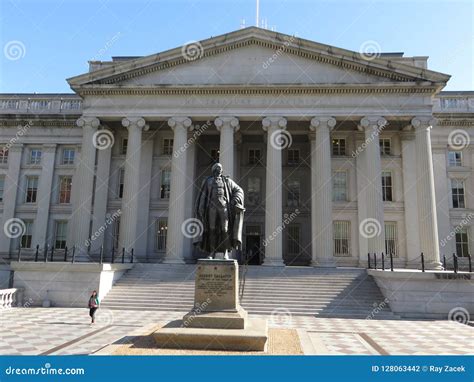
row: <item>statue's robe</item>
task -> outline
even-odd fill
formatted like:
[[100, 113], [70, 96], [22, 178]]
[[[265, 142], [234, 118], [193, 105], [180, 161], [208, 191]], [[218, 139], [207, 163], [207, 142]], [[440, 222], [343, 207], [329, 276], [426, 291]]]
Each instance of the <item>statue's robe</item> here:
[[[225, 246], [227, 248], [219, 248], [219, 251], [230, 250], [235, 248], [240, 250], [242, 246], [242, 234], [244, 207], [244, 192], [240, 186], [227, 176], [222, 176], [224, 182], [225, 196], [227, 201], [228, 221], [228, 232], [229, 236]], [[208, 214], [212, 187], [214, 177], [210, 176], [203, 181], [196, 201], [195, 208], [196, 218], [202, 222], [204, 228], [202, 234], [194, 238], [193, 243], [203, 251], [209, 253], [212, 251], [210, 237], [209, 238], [210, 231]], [[218, 231], [217, 233], [221, 239], [223, 234]]]

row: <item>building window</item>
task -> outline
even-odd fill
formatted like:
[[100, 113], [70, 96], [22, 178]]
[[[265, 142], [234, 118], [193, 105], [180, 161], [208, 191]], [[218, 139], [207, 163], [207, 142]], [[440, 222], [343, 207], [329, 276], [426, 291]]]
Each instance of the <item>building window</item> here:
[[248, 161], [249, 165], [256, 165], [261, 163], [261, 150], [259, 149], [249, 149], [248, 152]]
[[290, 180], [287, 185], [288, 189], [287, 198], [287, 206], [290, 207], [298, 207], [300, 202], [300, 181], [298, 180]]
[[156, 236], [155, 247], [156, 251], [164, 251], [166, 250], [167, 226], [167, 219], [161, 218], [160, 218], [155, 221], [156, 227]]
[[171, 171], [168, 169], [162, 169], [161, 172], [161, 181], [160, 198], [163, 199], [169, 199], [170, 195], [170, 183]]
[[55, 224], [55, 235], [54, 244], [56, 249], [65, 249], [66, 247], [67, 231], [67, 221], [56, 221]]
[[3, 202], [4, 192], [5, 177], [4, 176], [0, 176], [0, 202]]
[[172, 155], [173, 149], [173, 139], [168, 138], [164, 138], [163, 141], [163, 155]]
[[210, 154], [212, 163], [216, 163], [220, 161], [219, 160], [220, 153], [219, 149], [211, 149]]
[[387, 155], [391, 155], [391, 139], [387, 138], [382, 138], [379, 140], [380, 144], [380, 153], [382, 156]]
[[465, 208], [464, 187], [464, 181], [460, 179], [451, 179], [451, 186], [452, 196], [453, 208]]
[[128, 140], [127, 138], [122, 138], [121, 143], [120, 149], [120, 153], [121, 155], [125, 155], [127, 154]]
[[29, 160], [29, 164], [40, 164], [41, 162], [42, 153], [41, 150], [37, 149], [31, 149], [30, 152]]
[[25, 203], [36, 203], [37, 199], [38, 183], [38, 177], [36, 176], [27, 176], [26, 181], [26, 192]]
[[294, 224], [290, 224], [287, 228], [288, 228], [288, 241], [287, 245], [288, 247], [287, 249], [289, 254], [299, 254], [300, 252], [300, 229], [299, 225]]
[[25, 229], [21, 237], [20, 243], [22, 248], [26, 248], [27, 249], [31, 248], [32, 244], [33, 221], [29, 220], [24, 220], [26, 221], [23, 221], [25, 225]]
[[113, 247], [116, 253], [117, 249], [118, 251], [119, 245], [120, 225], [120, 218], [117, 218], [114, 223], [113, 225], [112, 242]]
[[60, 176], [59, 179], [59, 196], [58, 200], [59, 204], [69, 204], [70, 202], [71, 193], [72, 185], [72, 177], [70, 176]]
[[392, 201], [393, 196], [392, 193], [392, 177], [391, 172], [387, 171], [383, 171], [382, 174], [382, 191], [383, 201]]
[[287, 164], [291, 166], [292, 165], [298, 165], [300, 162], [300, 151], [297, 149], [288, 149], [287, 156], [288, 154], [288, 157]]
[[448, 165], [452, 167], [455, 167], [462, 166], [462, 152], [460, 151], [449, 151], [448, 154]]
[[256, 206], [260, 204], [261, 183], [261, 179], [258, 177], [249, 177], [248, 179], [247, 200], [247, 204], [250, 206]]
[[120, 168], [119, 170], [118, 189], [118, 198], [121, 199], [123, 198], [124, 184], [125, 169], [124, 168]]
[[333, 224], [334, 251], [334, 256], [350, 256], [350, 221], [334, 221]]
[[456, 232], [455, 236], [456, 242], [456, 255], [460, 257], [467, 257], [469, 254], [469, 247], [468, 232], [466, 227], [458, 228], [456, 226], [455, 232]]
[[67, 149], [63, 149], [62, 156], [62, 164], [65, 165], [72, 165], [74, 164], [75, 154], [75, 150], [73, 149], [69, 149], [69, 148]]
[[333, 156], [345, 156], [346, 154], [346, 140], [344, 139], [333, 139], [332, 142], [332, 152]]
[[336, 171], [333, 175], [333, 201], [346, 201], [347, 199], [347, 173], [344, 171]]
[[398, 257], [397, 232], [397, 223], [395, 222], [385, 222], [384, 228], [385, 232], [385, 251], [386, 255], [391, 253], [394, 257]]
[[0, 150], [0, 164], [7, 164], [8, 162], [8, 156], [9, 152], [8, 148], [4, 147], [1, 149]]

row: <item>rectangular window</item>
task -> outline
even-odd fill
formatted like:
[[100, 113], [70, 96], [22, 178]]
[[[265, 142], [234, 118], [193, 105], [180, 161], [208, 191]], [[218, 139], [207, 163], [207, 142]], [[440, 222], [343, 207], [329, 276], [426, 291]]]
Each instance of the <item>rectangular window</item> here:
[[288, 162], [287, 160], [288, 165], [298, 165], [300, 162], [300, 151], [297, 149], [288, 149]]
[[60, 162], [64, 165], [72, 165], [74, 164], [75, 154], [75, 149], [65, 148], [62, 153], [62, 162]]
[[21, 247], [24, 248], [28, 249], [32, 247], [32, 239], [33, 225], [33, 221], [29, 220], [24, 220], [26, 221], [23, 221], [25, 225], [25, 229], [21, 237], [20, 244], [21, 242]]
[[456, 242], [456, 255], [460, 257], [467, 257], [469, 254], [469, 241], [467, 229], [466, 227], [459, 228], [457, 226], [455, 230], [456, 234], [455, 236]]
[[387, 155], [391, 155], [391, 139], [387, 138], [382, 138], [379, 140], [380, 144], [380, 153], [382, 156]]
[[169, 199], [170, 195], [170, 183], [171, 171], [168, 169], [162, 169], [161, 172], [161, 181], [160, 198], [163, 199]]
[[294, 224], [290, 224], [287, 228], [288, 228], [288, 253], [291, 254], [299, 254], [300, 252], [300, 229], [299, 225]]
[[392, 196], [393, 198], [392, 191], [392, 176], [390, 171], [383, 171], [382, 174], [382, 191], [383, 201], [392, 201]]
[[125, 170], [124, 168], [120, 168], [119, 171], [118, 190], [118, 197], [119, 199], [123, 198], [124, 184], [124, 180]]
[[332, 155], [335, 156], [345, 156], [346, 154], [346, 140], [344, 139], [333, 139], [332, 142]]
[[8, 156], [9, 152], [8, 148], [4, 147], [0, 149], [0, 164], [7, 164], [8, 162]]
[[248, 178], [247, 199], [247, 204], [250, 206], [258, 206], [261, 202], [260, 198], [261, 192], [261, 179], [258, 177], [250, 177]]
[[458, 151], [449, 151], [448, 154], [448, 165], [452, 167], [455, 167], [462, 166], [462, 152]]
[[120, 225], [120, 218], [117, 218], [114, 223], [113, 226], [112, 243], [116, 253], [119, 247], [119, 243]]
[[163, 155], [172, 155], [173, 151], [173, 139], [168, 138], [164, 138], [166, 139], [163, 139]]
[[334, 256], [344, 257], [345, 256], [350, 256], [350, 221], [334, 221], [333, 224], [334, 249]]
[[451, 179], [451, 186], [452, 196], [453, 208], [465, 208], [464, 184], [464, 181], [460, 179]]
[[68, 204], [70, 203], [72, 184], [72, 177], [70, 176], [60, 176], [59, 179], [59, 196], [58, 200], [59, 204]]
[[30, 152], [29, 160], [29, 164], [40, 164], [41, 162], [41, 158], [42, 154], [41, 150], [37, 149], [31, 149]]
[[57, 249], [65, 249], [66, 245], [67, 235], [67, 221], [56, 221], [55, 224], [55, 237], [54, 241], [56, 250]]
[[156, 251], [165, 251], [166, 249], [167, 227], [167, 219], [165, 218], [160, 218], [155, 221], [156, 232], [156, 236], [155, 247]]
[[123, 138], [121, 141], [120, 152], [121, 155], [125, 155], [127, 154], [128, 140], [127, 138]]
[[300, 181], [298, 180], [290, 180], [292, 181], [288, 181], [288, 187], [287, 206], [290, 207], [298, 207], [300, 202]]
[[344, 171], [336, 171], [333, 175], [333, 201], [346, 201], [347, 199], [347, 173]]
[[5, 178], [4, 176], [0, 176], [0, 202], [3, 202], [4, 192]]
[[261, 163], [261, 150], [259, 149], [249, 149], [248, 152], [248, 164], [251, 165], [256, 165]]
[[397, 232], [397, 223], [395, 222], [385, 222], [384, 228], [385, 232], [385, 254], [389, 255], [391, 252], [394, 257], [398, 257]]
[[26, 192], [25, 203], [36, 203], [37, 199], [38, 183], [38, 176], [27, 176], [26, 181]]

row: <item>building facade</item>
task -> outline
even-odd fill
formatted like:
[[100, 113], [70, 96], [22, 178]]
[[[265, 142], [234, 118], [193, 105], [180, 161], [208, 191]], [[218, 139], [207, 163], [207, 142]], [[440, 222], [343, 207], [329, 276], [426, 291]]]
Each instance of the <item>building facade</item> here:
[[24, 257], [51, 250], [62, 254], [66, 248], [96, 260], [102, 250], [105, 258], [133, 255], [140, 261], [177, 263], [191, 262], [201, 255], [192, 247], [193, 234], [202, 227], [194, 220], [193, 203], [200, 184], [218, 159], [226, 172], [244, 188], [246, 206], [242, 252], [252, 264], [274, 265], [367, 266], [367, 253], [392, 253], [396, 267], [419, 267], [422, 252], [427, 268], [439, 268], [444, 256], [466, 258], [474, 244], [474, 151], [471, 141], [474, 136], [474, 92], [442, 92], [450, 76], [427, 69], [427, 57], [405, 57], [400, 53], [367, 55], [251, 27], [147, 57], [118, 57], [106, 62], [90, 62], [90, 72], [67, 80], [75, 94], [0, 94], [0, 211], [4, 229], [0, 233], [0, 254], [5, 258], [13, 258], [21, 245]]

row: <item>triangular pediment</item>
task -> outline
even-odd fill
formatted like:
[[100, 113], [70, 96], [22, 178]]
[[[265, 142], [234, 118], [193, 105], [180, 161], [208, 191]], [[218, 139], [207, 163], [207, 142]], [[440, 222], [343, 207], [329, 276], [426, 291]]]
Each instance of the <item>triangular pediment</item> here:
[[310, 41], [257, 28], [251, 27], [199, 42], [194, 43], [194, 50], [190, 50], [188, 45], [157, 54], [107, 65], [103, 68], [68, 80], [74, 90], [89, 86], [152, 87], [193, 85], [197, 86], [242, 85], [296, 85], [361, 84], [425, 82], [441, 85], [448, 80], [449, 76], [412, 65], [408, 65], [380, 57], [367, 57], [358, 53]]

